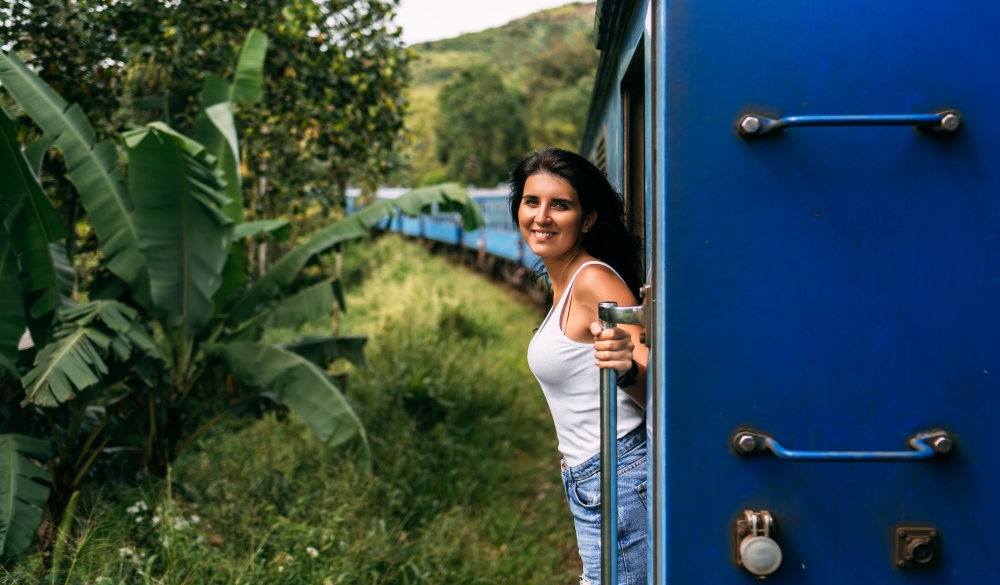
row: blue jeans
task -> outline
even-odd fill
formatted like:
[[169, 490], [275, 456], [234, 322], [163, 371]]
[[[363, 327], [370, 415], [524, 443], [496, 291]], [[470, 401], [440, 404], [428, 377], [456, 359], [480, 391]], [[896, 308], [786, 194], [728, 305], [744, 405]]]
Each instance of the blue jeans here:
[[[645, 425], [641, 425], [617, 441], [618, 463], [618, 585], [645, 585], [647, 581], [647, 512], [646, 485], [647, 467]], [[601, 580], [600, 525], [600, 454], [577, 466], [568, 468], [564, 460], [562, 464], [562, 476], [569, 505], [574, 517], [578, 546], [584, 569], [582, 584], [599, 585]]]

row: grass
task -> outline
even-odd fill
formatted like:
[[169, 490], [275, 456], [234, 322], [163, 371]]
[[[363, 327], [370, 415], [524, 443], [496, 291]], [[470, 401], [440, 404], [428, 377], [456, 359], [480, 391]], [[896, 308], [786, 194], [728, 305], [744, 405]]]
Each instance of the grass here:
[[[53, 559], [34, 553], [0, 569], [0, 581], [14, 583], [116, 584], [303, 583], [423, 584], [576, 583], [580, 572], [571, 519], [560, 482], [554, 430], [543, 397], [525, 364], [526, 345], [541, 316], [537, 309], [516, 304], [508, 293], [478, 275], [430, 255], [416, 245], [391, 235], [347, 249], [344, 261], [348, 311], [339, 322], [340, 333], [368, 334], [367, 367], [351, 370], [347, 393], [366, 426], [373, 450], [374, 472], [368, 476], [354, 467], [354, 445], [331, 448], [321, 443], [295, 416], [278, 410], [253, 421], [232, 419], [205, 436], [176, 462], [169, 477], [134, 487], [90, 485], [83, 494], [69, 538], [57, 559], [58, 571], [45, 574]], [[269, 342], [331, 330], [330, 322], [314, 322], [297, 331], [269, 331]]]

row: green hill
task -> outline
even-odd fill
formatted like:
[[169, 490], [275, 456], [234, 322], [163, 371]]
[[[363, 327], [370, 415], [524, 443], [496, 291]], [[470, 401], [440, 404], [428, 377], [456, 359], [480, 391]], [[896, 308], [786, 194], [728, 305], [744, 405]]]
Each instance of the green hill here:
[[409, 95], [408, 126], [412, 129], [413, 139], [408, 151], [411, 162], [410, 182], [414, 184], [443, 177], [444, 171], [435, 154], [434, 128], [438, 118], [437, 93], [459, 71], [468, 68], [492, 67], [500, 71], [508, 87], [516, 89], [523, 98], [530, 144], [534, 148], [550, 145], [571, 149], [578, 149], [599, 54], [591, 42], [595, 4], [578, 2], [532, 14], [499, 27], [450, 39], [427, 42], [413, 46], [417, 58], [412, 67], [412, 79]]

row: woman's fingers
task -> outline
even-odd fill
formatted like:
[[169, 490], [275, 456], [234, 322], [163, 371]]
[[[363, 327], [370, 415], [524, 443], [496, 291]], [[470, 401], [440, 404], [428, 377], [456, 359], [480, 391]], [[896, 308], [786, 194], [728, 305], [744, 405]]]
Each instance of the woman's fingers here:
[[602, 329], [599, 323], [592, 323], [591, 330], [595, 337], [595, 358], [599, 367], [621, 371], [631, 368], [634, 344], [629, 333], [623, 329], [617, 328]]

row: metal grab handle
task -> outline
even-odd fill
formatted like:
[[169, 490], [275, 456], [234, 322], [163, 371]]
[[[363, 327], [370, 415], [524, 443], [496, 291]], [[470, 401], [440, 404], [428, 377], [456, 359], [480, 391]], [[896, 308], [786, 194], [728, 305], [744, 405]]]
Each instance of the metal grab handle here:
[[849, 462], [866, 462], [889, 461], [903, 462], [923, 460], [950, 453], [954, 446], [954, 439], [950, 434], [944, 431], [935, 430], [918, 433], [907, 440], [911, 451], [800, 451], [787, 449], [778, 443], [773, 437], [755, 432], [740, 430], [733, 436], [733, 446], [739, 455], [749, 455], [768, 450], [780, 458], [798, 461]]
[[[600, 384], [600, 444], [601, 522], [601, 583], [607, 585], [617, 585], [618, 516], [617, 467], [617, 395], [616, 374], [613, 369], [601, 369]], [[646, 326], [646, 306], [618, 307], [616, 302], [600, 302], [598, 309], [598, 318], [603, 328], [607, 329], [622, 324]]]
[[[617, 585], [617, 543], [618, 539], [617, 490], [617, 398], [616, 371], [610, 369], [601, 369], [600, 382], [600, 438], [601, 528], [601, 584]], [[598, 310], [598, 318], [605, 329], [615, 327], [619, 314], [616, 302], [600, 302]]]
[[957, 132], [962, 122], [961, 116], [957, 111], [950, 110], [939, 113], [902, 115], [854, 115], [836, 116], [828, 115], [806, 116], [792, 116], [774, 119], [754, 114], [748, 114], [740, 117], [737, 121], [737, 131], [743, 138], [754, 138], [777, 132], [790, 127], [825, 126], [911, 126], [949, 133]]

